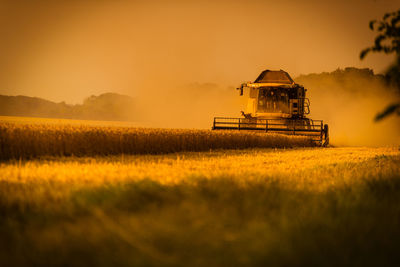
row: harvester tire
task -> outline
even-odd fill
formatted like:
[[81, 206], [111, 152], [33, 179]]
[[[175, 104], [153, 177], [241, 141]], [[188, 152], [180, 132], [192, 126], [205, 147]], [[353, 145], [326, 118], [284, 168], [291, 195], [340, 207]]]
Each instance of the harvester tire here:
[[324, 127], [323, 131], [324, 133], [324, 141], [323, 146], [325, 146], [325, 147], [329, 145], [329, 128], [327, 124], [325, 124]]

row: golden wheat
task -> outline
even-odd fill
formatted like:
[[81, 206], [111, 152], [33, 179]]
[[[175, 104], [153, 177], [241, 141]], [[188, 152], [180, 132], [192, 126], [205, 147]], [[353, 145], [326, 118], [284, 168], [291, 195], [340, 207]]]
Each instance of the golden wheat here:
[[238, 266], [259, 266], [326, 265], [345, 266], [355, 261], [364, 266], [395, 266], [400, 236], [399, 214], [400, 188], [400, 152], [398, 148], [336, 148], [302, 149], [283, 149], [222, 150], [207, 152], [190, 152], [161, 155], [149, 155], [94, 157], [70, 157], [0, 162], [0, 266]]
[[0, 124], [0, 160], [19, 159], [26, 159], [47, 156], [84, 156], [130, 154], [160, 154], [184, 151], [204, 151], [218, 149], [240, 149], [256, 147], [261, 148], [280, 148], [313, 146], [316, 144], [306, 137], [290, 136], [275, 134], [241, 132], [235, 131], [222, 131], [179, 129], [164, 129], [138, 128], [118, 126], [107, 126], [58, 123], [54, 124], [24, 121], [16, 122], [3, 120]]

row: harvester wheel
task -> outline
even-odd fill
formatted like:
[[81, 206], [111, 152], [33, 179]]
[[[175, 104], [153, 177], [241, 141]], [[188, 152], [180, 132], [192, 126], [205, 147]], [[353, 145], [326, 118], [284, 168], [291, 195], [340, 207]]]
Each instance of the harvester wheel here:
[[327, 124], [325, 124], [324, 127], [323, 131], [324, 133], [324, 141], [323, 146], [328, 146], [329, 144], [329, 129]]

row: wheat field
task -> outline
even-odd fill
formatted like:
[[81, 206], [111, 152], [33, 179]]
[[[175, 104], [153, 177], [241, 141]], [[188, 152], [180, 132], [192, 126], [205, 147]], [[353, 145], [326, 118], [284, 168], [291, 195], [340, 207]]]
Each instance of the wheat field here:
[[160, 154], [184, 151], [204, 151], [218, 149], [240, 149], [256, 147], [263, 148], [271, 147], [280, 148], [316, 146], [317, 144], [306, 137], [275, 134], [257, 133], [251, 133], [244, 131], [220, 131], [185, 129], [161, 129], [130, 127], [119, 124], [108, 125], [90, 122], [84, 125], [84, 121], [40, 119], [33, 120], [18, 118], [2, 117], [0, 121], [0, 160], [20, 159], [27, 159], [48, 156], [84, 156], [134, 154]]
[[[204, 130], [143, 129], [118, 125], [61, 121], [8, 118], [1, 122], [0, 201], [0, 266], [294, 266], [355, 266], [380, 266], [397, 265], [400, 261], [398, 246], [400, 238], [400, 147], [367, 148], [363, 147], [304, 147], [303, 140], [284, 136], [249, 137], [247, 133], [215, 133]], [[130, 138], [139, 136], [126, 154], [117, 149], [122, 143], [125, 131]], [[246, 148], [242, 141], [247, 139], [249, 147], [263, 140], [274, 148]], [[69, 146], [82, 153], [59, 153], [61, 144]], [[289, 141], [292, 145], [272, 143]], [[141, 144], [144, 150], [137, 150], [137, 143]], [[236, 146], [242, 149], [222, 149]], [[210, 149], [210, 144], [220, 145]], [[172, 145], [180, 145], [178, 150]]]
[[32, 266], [37, 265], [66, 266], [242, 266], [325, 265], [340, 266], [352, 265], [375, 266], [391, 265], [399, 261], [398, 244], [400, 240], [400, 153], [399, 148], [296, 148], [282, 149], [223, 150], [203, 152], [184, 152], [161, 155], [124, 155], [101, 157], [57, 157], [45, 159], [10, 161], [0, 164], [0, 266]]

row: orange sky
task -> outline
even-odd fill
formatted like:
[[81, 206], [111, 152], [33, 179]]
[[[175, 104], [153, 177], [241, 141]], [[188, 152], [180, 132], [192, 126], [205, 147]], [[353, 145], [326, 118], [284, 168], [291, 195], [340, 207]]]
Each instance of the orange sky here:
[[116, 92], [135, 96], [193, 83], [216, 83], [223, 87], [235, 86], [246, 80], [254, 80], [262, 69], [285, 69], [293, 76], [313, 72], [332, 71], [339, 67], [355, 66], [372, 68], [377, 72], [383, 71], [390, 61], [390, 57], [370, 54], [364, 62], [359, 60], [359, 51], [372, 44], [375, 34], [368, 29], [368, 22], [372, 19], [382, 17], [385, 12], [394, 11], [400, 7], [400, 0], [340, 0], [324, 1], [308, 0], [300, 1], [290, 0], [268, 1], [249, 0], [245, 1], [183, 1], [73, 0], [18, 0], [0, 1], [0, 94], [37, 96], [56, 101], [79, 102], [86, 96], [108, 92]]

